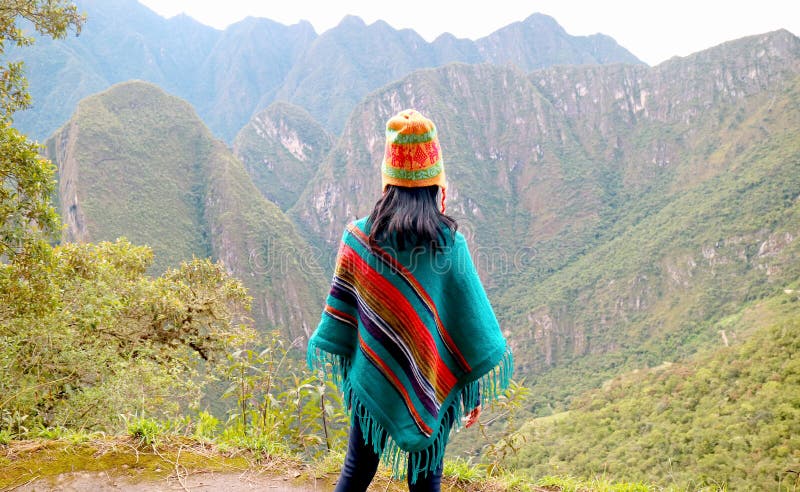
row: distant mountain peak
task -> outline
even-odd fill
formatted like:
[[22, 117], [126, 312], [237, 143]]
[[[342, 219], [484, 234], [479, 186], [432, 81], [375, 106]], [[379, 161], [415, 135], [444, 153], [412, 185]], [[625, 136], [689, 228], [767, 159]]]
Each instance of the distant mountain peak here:
[[348, 14], [342, 18], [342, 19], [336, 27], [339, 28], [362, 28], [366, 27], [365, 21], [360, 17], [352, 14]]
[[563, 31], [564, 31], [563, 27], [559, 24], [555, 18], [549, 15], [537, 12], [527, 17], [525, 20], [510, 25], [521, 24], [528, 26], [548, 27]]
[[705, 59], [717, 60], [722, 59], [730, 59], [736, 56], [740, 61], [747, 60], [762, 63], [766, 59], [779, 59], [785, 61], [783, 69], [789, 69], [788, 63], [795, 67], [800, 66], [800, 38], [786, 29], [780, 29], [774, 31], [748, 36], [724, 42], [701, 51], [684, 56], [675, 56], [663, 62], [657, 66], [667, 66], [678, 63], [684, 64], [689, 63], [694, 63], [698, 60]]

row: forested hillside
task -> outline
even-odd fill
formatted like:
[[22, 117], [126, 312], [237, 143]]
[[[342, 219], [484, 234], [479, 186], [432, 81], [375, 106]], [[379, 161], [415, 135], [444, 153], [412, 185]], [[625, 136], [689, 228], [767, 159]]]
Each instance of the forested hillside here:
[[263, 196], [279, 205], [284, 211], [293, 206], [308, 182], [313, 176], [333, 145], [333, 137], [302, 108], [283, 102], [276, 102], [258, 114], [238, 133], [233, 146], [233, 152], [244, 164], [252, 180]]
[[47, 142], [48, 155], [58, 167], [59, 203], [66, 226], [63, 239], [67, 241], [102, 241], [124, 236], [135, 243], [149, 245], [156, 256], [150, 272], [158, 273], [194, 256], [221, 259], [229, 271], [242, 280], [254, 298], [252, 313], [260, 330], [281, 329], [287, 337], [307, 336], [319, 320], [318, 303], [325, 290], [324, 277], [315, 257], [277, 206], [261, 196], [241, 164], [221, 142], [215, 140], [189, 104], [165, 93], [156, 86], [141, 82], [122, 83], [81, 102], [74, 117]]
[[751, 303], [716, 325], [726, 345], [715, 352], [683, 362], [662, 365], [616, 378], [577, 399], [569, 411], [530, 421], [520, 430], [527, 440], [520, 453], [507, 461], [511, 467], [529, 471], [534, 477], [556, 470], [580, 476], [589, 476], [601, 472], [620, 480], [645, 477], [660, 484], [673, 484], [689, 490], [724, 484], [731, 490], [779, 490], [780, 485], [789, 490], [796, 478], [797, 451], [800, 447], [800, 364], [799, 353], [800, 327], [796, 283], [767, 299]]

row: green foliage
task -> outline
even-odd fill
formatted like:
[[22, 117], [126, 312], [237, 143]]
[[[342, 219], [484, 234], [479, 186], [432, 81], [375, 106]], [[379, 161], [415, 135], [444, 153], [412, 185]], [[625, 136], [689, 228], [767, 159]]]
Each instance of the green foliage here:
[[104, 433], [95, 431], [93, 432], [80, 429], [73, 429], [59, 426], [53, 427], [39, 428], [29, 433], [36, 438], [48, 440], [58, 440], [75, 444], [79, 444], [87, 442], [91, 440], [105, 437]]
[[567, 476], [545, 476], [537, 481], [535, 485], [547, 488], [554, 488], [560, 492], [647, 492], [656, 488], [642, 483], [616, 483], [604, 477], [600, 477], [588, 480]]
[[141, 417], [135, 417], [128, 421], [126, 426], [128, 434], [139, 442], [140, 445], [144, 445], [151, 446], [156, 444], [159, 437], [163, 431], [162, 427], [159, 422], [152, 419]]
[[51, 201], [55, 185], [53, 178], [54, 168], [50, 162], [38, 156], [39, 147], [5, 123], [0, 123], [0, 222], [0, 322], [5, 318], [45, 309], [50, 305], [53, 292], [46, 273], [52, 261], [49, 241], [58, 227], [59, 221]]
[[201, 440], [208, 439], [212, 439], [217, 433], [220, 422], [217, 418], [205, 411], [202, 411], [197, 414], [196, 422], [194, 422], [194, 427], [193, 436]]
[[575, 476], [589, 476], [600, 472], [619, 480], [644, 479], [691, 490], [724, 487], [740, 490], [784, 488], [793, 478], [788, 471], [800, 458], [800, 365], [797, 357], [800, 352], [800, 300], [794, 288], [742, 310], [736, 318], [721, 325], [735, 333], [752, 333], [743, 341], [683, 363], [671, 364], [622, 376], [575, 400], [569, 412], [558, 418], [537, 419], [525, 425], [521, 431], [529, 437], [517, 456], [507, 458], [506, 463], [536, 475], [548, 474], [555, 470]]
[[296, 452], [300, 451], [312, 456], [337, 448], [341, 448], [346, 437], [347, 416], [344, 412], [340, 394], [333, 384], [307, 372], [289, 352], [299, 344], [300, 338], [287, 346], [278, 332], [274, 332], [263, 340], [264, 348], [259, 351], [248, 348], [240, 349], [229, 354], [225, 374], [230, 384], [222, 398], [236, 398], [235, 410], [231, 412], [225, 431], [228, 440], [233, 436], [271, 439]]
[[229, 345], [247, 334], [245, 327], [236, 323], [250, 301], [242, 285], [228, 276], [221, 264], [194, 258], [154, 279], [144, 274], [152, 258], [151, 250], [120, 240], [114, 243], [68, 244], [53, 249], [53, 263], [46, 273], [53, 293], [52, 306], [41, 312], [26, 312], [3, 317], [0, 326], [0, 411], [4, 416], [2, 428], [24, 436], [33, 425], [115, 430], [119, 415], [138, 413], [166, 416], [175, 415], [198, 399], [202, 381], [196, 378], [197, 361], [221, 359]]
[[443, 475], [455, 479], [456, 483], [463, 484], [475, 482], [485, 477], [485, 474], [481, 467], [461, 458], [457, 458], [453, 460], [445, 460], [443, 467]]

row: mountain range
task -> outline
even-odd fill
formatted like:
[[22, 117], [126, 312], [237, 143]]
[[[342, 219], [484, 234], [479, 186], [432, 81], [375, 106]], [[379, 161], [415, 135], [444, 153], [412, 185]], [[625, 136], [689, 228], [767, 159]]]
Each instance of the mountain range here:
[[[791, 112], [772, 110], [780, 104], [792, 105], [790, 88], [800, 73], [800, 40], [785, 30], [735, 41], [651, 68], [635, 65], [553, 67], [526, 73], [512, 67], [456, 64], [417, 72], [368, 96], [355, 110], [336, 145], [289, 214], [312, 244], [333, 249], [342, 223], [367, 213], [381, 191], [376, 164], [383, 153], [382, 122], [407, 105], [436, 116], [449, 179], [448, 208], [474, 243], [477, 265], [485, 277], [503, 323], [520, 352], [516, 359], [520, 372], [548, 382], [540, 393], [562, 403], [566, 395], [597, 384], [621, 367], [660, 363], [718, 341], [712, 321], [758, 292], [765, 292], [794, 276], [794, 203], [797, 143]], [[559, 385], [571, 371], [579, 381], [568, 389]], [[577, 368], [589, 361], [593, 364], [589, 376]], [[765, 214], [776, 219], [764, 224]]]
[[[643, 468], [627, 464], [648, 444], [647, 464], [672, 457], [654, 444], [659, 434], [687, 432], [680, 424], [700, 417], [673, 408], [669, 413], [625, 397], [640, 385], [662, 400], [669, 398], [660, 382], [686, 376], [691, 385], [680, 394], [704, 399], [704, 409], [721, 393], [699, 388], [708, 377], [731, 382], [727, 357], [744, 367], [749, 353], [772, 359], [792, 346], [787, 340], [800, 266], [800, 39], [784, 30], [739, 39], [649, 68], [605, 36], [571, 38], [547, 16], [535, 15], [474, 42], [443, 35], [430, 44], [411, 31], [349, 17], [319, 37], [307, 23], [286, 27], [263, 19], [248, 19], [219, 32], [182, 17], [164, 20], [133, 1], [85, 2], [87, 12], [109, 10], [96, 34], [63, 43], [46, 43], [25, 54], [34, 94], [49, 86], [46, 101], [16, 121], [29, 131], [45, 133], [63, 117], [66, 122], [46, 141], [47, 154], [59, 167], [59, 207], [67, 225], [64, 240], [102, 240], [122, 235], [155, 248], [157, 271], [193, 255], [219, 257], [255, 296], [254, 317], [259, 327], [281, 329], [292, 338], [306, 336], [316, 321], [343, 225], [366, 214], [379, 196], [384, 122], [399, 110], [413, 106], [436, 121], [448, 178], [447, 206], [471, 244], [473, 256], [515, 355], [517, 374], [533, 392], [524, 409], [531, 422], [521, 430], [532, 439], [546, 439], [551, 448], [531, 443], [508, 462], [540, 474], [543, 461], [564, 471], [592, 475], [604, 462], [579, 456], [576, 443], [595, 439], [609, 469], [628, 479], [642, 479]], [[715, 436], [672, 449], [694, 472], [749, 487], [736, 469], [745, 453], [720, 465], [713, 454]], [[741, 370], [749, 406], [770, 377], [780, 379], [784, 394], [796, 387], [796, 366], [772, 364], [773, 376]], [[774, 477], [800, 450], [779, 451], [793, 440], [762, 438], [766, 450], [746, 447], [748, 455], [764, 451], [759, 477]], [[612, 419], [603, 407], [616, 408], [618, 439], [589, 436], [591, 419]], [[646, 409], [651, 428], [637, 430], [636, 408]], [[759, 417], [772, 432], [786, 411]], [[103, 89], [70, 109], [70, 99]], [[671, 474], [664, 468], [651, 478], [666, 484]], [[56, 72], [57, 85], [41, 82]], [[151, 80], [117, 83], [126, 77]], [[38, 121], [36, 110], [53, 116]], [[470, 451], [475, 442], [456, 445]]]
[[367, 93], [420, 68], [436, 66], [456, 61], [469, 62], [515, 63], [526, 70], [554, 64], [581, 63], [640, 62], [611, 38], [600, 34], [586, 37], [568, 35], [553, 19], [539, 13], [475, 41], [443, 35], [430, 44], [412, 30], [396, 30], [381, 20], [368, 26], [358, 17], [346, 16], [339, 25], [319, 36], [307, 21], [288, 26], [263, 18], [247, 18], [221, 31], [201, 24], [183, 14], [166, 20], [134, 0], [78, 0], [77, 5], [88, 17], [80, 36], [62, 40], [40, 39], [33, 47], [11, 50], [10, 58], [25, 57], [34, 107], [17, 115], [16, 124], [23, 132], [42, 140], [68, 120], [79, 100], [119, 82], [135, 79], [147, 80], [190, 102], [215, 135], [228, 142], [256, 114], [278, 99], [304, 107], [330, 132], [338, 135], [353, 108]]

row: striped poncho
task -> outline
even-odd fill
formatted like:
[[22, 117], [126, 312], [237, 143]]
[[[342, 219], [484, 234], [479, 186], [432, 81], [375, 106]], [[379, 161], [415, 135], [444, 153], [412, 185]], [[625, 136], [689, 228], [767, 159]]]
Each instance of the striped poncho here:
[[343, 392], [353, 425], [360, 425], [363, 434], [386, 464], [392, 466], [396, 477], [402, 477], [408, 467], [415, 482], [419, 473], [433, 471], [442, 459], [453, 421], [460, 426], [462, 416], [480, 403], [496, 398], [508, 385], [513, 363], [511, 355], [471, 259], [465, 239], [460, 233], [448, 238], [443, 250], [435, 255], [429, 250], [394, 251], [369, 244], [367, 218], [348, 224], [341, 242], [331, 287], [320, 322], [308, 345], [308, 361], [311, 368], [323, 369]]

